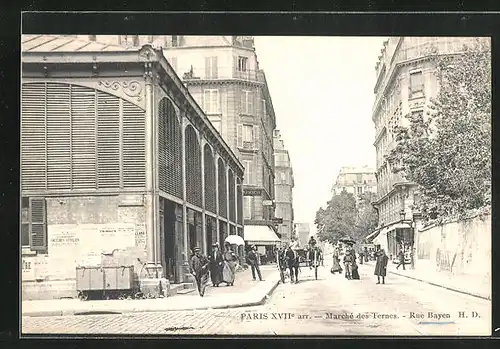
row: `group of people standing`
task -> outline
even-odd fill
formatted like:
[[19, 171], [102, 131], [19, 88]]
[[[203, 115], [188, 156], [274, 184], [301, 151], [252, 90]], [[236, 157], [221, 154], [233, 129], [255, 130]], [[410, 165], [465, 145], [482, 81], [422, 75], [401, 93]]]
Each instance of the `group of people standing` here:
[[234, 285], [237, 262], [238, 258], [232, 249], [230, 244], [226, 243], [224, 246], [224, 251], [220, 251], [219, 244], [214, 242], [212, 251], [208, 257], [202, 256], [200, 247], [196, 247], [190, 263], [191, 272], [196, 281], [198, 291], [200, 296], [203, 297], [209, 280], [209, 273], [213, 286], [218, 287], [221, 283], [225, 283], [228, 287]]
[[[345, 277], [349, 280], [359, 280], [358, 266], [356, 262], [356, 254], [354, 249], [352, 245], [348, 244], [345, 250], [342, 260], [345, 270]], [[377, 284], [380, 284], [380, 278], [382, 278], [382, 284], [385, 284], [385, 278], [387, 271], [388, 258], [383, 249], [381, 249], [375, 253], [376, 259], [376, 263], [375, 268], [374, 275], [376, 275], [378, 280]], [[335, 246], [333, 253], [333, 258], [331, 272], [333, 274], [337, 273], [341, 274], [343, 270], [340, 263], [341, 261], [341, 250], [339, 246]], [[359, 258], [363, 258], [362, 254]]]

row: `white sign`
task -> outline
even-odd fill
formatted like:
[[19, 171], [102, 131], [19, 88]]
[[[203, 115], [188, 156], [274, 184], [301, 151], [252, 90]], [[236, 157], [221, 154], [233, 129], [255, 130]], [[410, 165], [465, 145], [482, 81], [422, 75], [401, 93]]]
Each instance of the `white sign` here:
[[273, 201], [271, 200], [263, 200], [263, 203], [262, 201], [263, 206], [271, 206], [273, 205]]

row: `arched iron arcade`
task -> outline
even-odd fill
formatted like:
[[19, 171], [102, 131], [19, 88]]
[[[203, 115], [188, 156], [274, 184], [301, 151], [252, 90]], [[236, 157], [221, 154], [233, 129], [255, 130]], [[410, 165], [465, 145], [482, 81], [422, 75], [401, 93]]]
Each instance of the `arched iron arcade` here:
[[216, 172], [215, 163], [212, 151], [209, 145], [207, 143], [204, 147], [204, 169], [205, 189], [204, 187], [205, 195], [205, 209], [211, 212], [216, 213]]
[[186, 168], [186, 191], [187, 201], [192, 204], [202, 207], [202, 184], [201, 177], [202, 179], [201, 166], [201, 151], [200, 146], [196, 132], [192, 126], [188, 125], [185, 130], [185, 146], [186, 152], [185, 156]]
[[158, 142], [159, 158], [159, 188], [169, 194], [182, 199], [182, 166], [180, 165], [182, 162], [182, 131], [180, 122], [177, 118], [174, 106], [168, 98], [164, 98], [160, 101], [158, 110], [159, 118], [159, 138]]
[[218, 160], [218, 192], [219, 198], [218, 196], [219, 206], [219, 215], [227, 219], [227, 203], [226, 174], [225, 165], [222, 159], [220, 157]]

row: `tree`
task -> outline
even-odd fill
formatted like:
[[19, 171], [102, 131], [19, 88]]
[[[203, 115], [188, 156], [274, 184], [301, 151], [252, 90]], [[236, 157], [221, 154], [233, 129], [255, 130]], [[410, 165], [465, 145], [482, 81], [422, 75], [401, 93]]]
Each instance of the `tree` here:
[[378, 215], [376, 210], [371, 203], [376, 200], [376, 194], [369, 192], [361, 194], [357, 211], [357, 216], [353, 238], [359, 241], [363, 241], [369, 234], [375, 230], [378, 224]]
[[409, 123], [409, 127], [398, 127], [394, 130], [397, 144], [387, 159], [394, 173], [399, 172], [408, 180], [417, 184], [420, 199], [415, 202], [415, 208], [421, 212], [424, 220], [438, 220], [448, 216], [462, 216], [471, 210], [480, 208], [490, 204], [491, 188], [491, 53], [489, 41], [479, 40], [473, 46], [465, 47], [462, 55], [435, 56], [437, 67], [435, 72], [439, 85], [439, 90], [436, 98], [430, 101], [430, 111], [426, 114], [412, 114], [405, 116]]
[[318, 239], [321, 241], [327, 241], [333, 244], [343, 237], [350, 237], [357, 241], [362, 241], [368, 234], [374, 230], [377, 224], [377, 217], [376, 212], [371, 205], [372, 200], [374, 200], [373, 194], [365, 194], [360, 197], [358, 208], [356, 205], [356, 200], [352, 193], [342, 192], [340, 194], [334, 195], [328, 203], [325, 209], [321, 208], [317, 211], [315, 222], [318, 228]]

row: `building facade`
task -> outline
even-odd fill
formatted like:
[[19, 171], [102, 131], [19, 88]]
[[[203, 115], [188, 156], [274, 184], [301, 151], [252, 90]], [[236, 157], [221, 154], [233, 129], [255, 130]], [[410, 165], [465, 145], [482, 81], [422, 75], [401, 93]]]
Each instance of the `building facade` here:
[[309, 223], [301, 222], [297, 222], [299, 223], [294, 223], [294, 226], [295, 234], [299, 242], [299, 244], [303, 249], [307, 245], [311, 232]]
[[187, 263], [194, 246], [200, 246], [205, 253], [210, 252], [213, 241], [223, 242], [228, 234], [243, 234], [243, 166], [188, 91], [160, 50], [156, 50], [149, 46], [126, 48], [65, 36], [26, 35], [22, 40], [21, 145], [21, 173], [23, 265], [23, 276], [49, 282], [66, 281], [74, 283], [76, 266], [114, 264], [134, 266], [138, 279], [165, 279], [173, 283], [191, 282]]
[[352, 194], [358, 202], [360, 194], [371, 193], [376, 194], [377, 190], [377, 183], [375, 175], [375, 170], [367, 166], [362, 167], [342, 167], [340, 170], [332, 189], [333, 195], [339, 195], [341, 192], [345, 191]]
[[282, 218], [282, 222], [278, 226], [278, 231], [282, 242], [289, 242], [292, 236], [293, 232], [294, 211], [293, 208], [293, 195], [294, 181], [292, 165], [290, 159], [289, 153], [286, 149], [279, 130], [274, 130], [274, 153], [275, 175], [275, 203], [276, 207], [275, 214], [277, 218]]
[[374, 205], [379, 213], [379, 227], [370, 237], [376, 243], [380, 245], [394, 257], [403, 245], [405, 250], [414, 248], [414, 226], [418, 216], [418, 212], [413, 212], [413, 202], [418, 199], [415, 185], [407, 181], [399, 174], [394, 174], [385, 158], [396, 145], [394, 129], [397, 126], [408, 126], [410, 122], [404, 117], [412, 113], [417, 113], [425, 115], [429, 109], [429, 103], [431, 98], [436, 96], [438, 91], [438, 80], [434, 73], [436, 66], [435, 59], [436, 55], [459, 54], [463, 49], [463, 44], [472, 44], [475, 38], [447, 37], [392, 37], [384, 42], [376, 67], [377, 80], [374, 88], [375, 98], [372, 114], [372, 120], [375, 126], [376, 134], [374, 143], [376, 150], [376, 173], [378, 198]]

